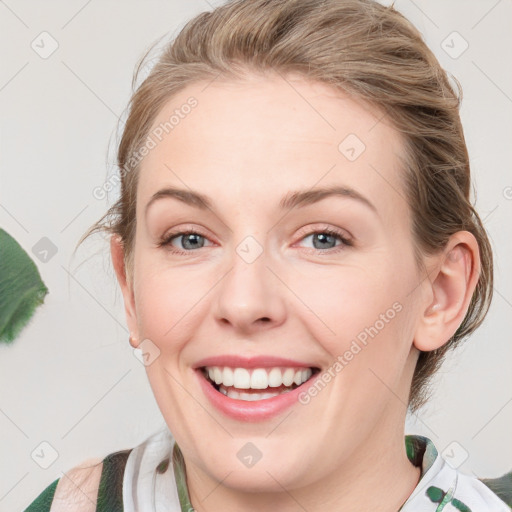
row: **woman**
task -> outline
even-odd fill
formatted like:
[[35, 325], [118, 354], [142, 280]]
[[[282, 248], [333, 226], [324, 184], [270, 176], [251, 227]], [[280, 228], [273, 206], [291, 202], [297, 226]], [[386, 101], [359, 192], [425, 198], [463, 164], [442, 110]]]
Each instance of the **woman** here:
[[132, 98], [118, 153], [122, 195], [108, 213], [86, 235], [103, 229], [111, 234], [111, 257], [124, 298], [131, 345], [141, 350], [150, 384], [168, 427], [134, 448], [83, 464], [50, 485], [27, 510], [166, 511], [270, 510], [493, 511], [510, 510], [497, 486], [460, 473], [445, 462], [429, 438], [403, 435], [407, 406], [414, 412], [427, 398], [426, 386], [447, 352], [481, 325], [492, 298], [492, 254], [486, 232], [469, 199], [470, 169], [459, 113], [459, 101], [445, 73], [416, 30], [399, 12], [370, 0], [238, 0], [197, 17], [185, 26]]

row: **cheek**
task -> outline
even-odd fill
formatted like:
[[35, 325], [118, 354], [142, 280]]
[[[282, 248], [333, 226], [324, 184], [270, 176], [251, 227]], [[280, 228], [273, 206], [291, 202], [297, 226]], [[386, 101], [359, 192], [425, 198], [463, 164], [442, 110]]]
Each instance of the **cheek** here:
[[400, 394], [400, 381], [412, 341], [412, 326], [409, 290], [399, 270], [384, 266], [378, 268], [374, 265], [369, 272], [365, 270], [366, 266], [343, 268], [324, 276], [316, 275], [297, 283], [297, 295], [302, 298], [311, 311], [304, 310], [302, 317], [307, 323], [307, 328], [332, 361], [328, 369], [338, 396], [343, 396], [344, 410], [354, 414], [368, 414], [364, 411], [369, 407], [377, 414], [377, 405], [382, 406], [392, 395], [389, 388]]
[[161, 268], [157, 265], [141, 262], [137, 270], [139, 286], [136, 291], [135, 297], [139, 327], [143, 335], [150, 339], [162, 349], [167, 345], [166, 340], [175, 340], [178, 333], [181, 338], [186, 337], [186, 329], [189, 324], [189, 317], [194, 317], [194, 306], [208, 290], [202, 279], [195, 279], [191, 273], [185, 269], [180, 272], [175, 269]]
[[148, 251], [144, 254], [140, 254], [136, 268], [138, 285], [135, 296], [139, 329], [141, 336], [149, 339], [156, 344], [164, 356], [177, 357], [184, 348], [189, 340], [193, 340], [197, 333], [198, 328], [209, 319], [211, 303], [212, 291], [219, 279], [219, 272], [201, 265], [173, 266], [160, 254], [156, 255]]
[[390, 326], [399, 320], [403, 294], [393, 281], [391, 273], [384, 274], [375, 268], [370, 272], [360, 267], [351, 266], [332, 270], [323, 274], [316, 273], [295, 283], [294, 290], [304, 303], [300, 306], [303, 311], [305, 306], [309, 309], [310, 325], [318, 335], [317, 339], [322, 340], [329, 344], [332, 353], [346, 350], [354, 338], [362, 343], [367, 339], [390, 330]]

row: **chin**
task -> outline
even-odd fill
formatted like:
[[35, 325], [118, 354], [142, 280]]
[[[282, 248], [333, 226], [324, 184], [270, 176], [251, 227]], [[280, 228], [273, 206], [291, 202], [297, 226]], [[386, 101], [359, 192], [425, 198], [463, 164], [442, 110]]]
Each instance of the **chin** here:
[[[237, 446], [236, 450], [229, 458], [231, 462], [220, 464], [214, 460], [210, 460], [206, 466], [214, 479], [227, 487], [243, 492], [263, 493], [282, 492], [283, 488], [292, 489], [308, 485], [308, 474], [311, 475], [311, 469], [306, 470], [309, 465], [305, 462], [303, 457], [298, 457], [297, 450], [293, 450], [293, 453], [289, 455], [282, 450], [273, 450], [272, 456], [262, 454], [261, 458], [245, 467], [243, 462], [238, 460], [237, 453], [241, 449]], [[236, 458], [236, 463], [231, 463], [232, 457]]]
[[[290, 473], [280, 466], [256, 469], [255, 467], [244, 470], [235, 470], [226, 477], [226, 475], [218, 475], [217, 478], [219, 481], [225, 478], [222, 483], [227, 487], [240, 492], [249, 493], [283, 493], [283, 488], [292, 489], [295, 487], [284, 475], [290, 476]], [[293, 475], [295, 480], [298, 475]]]

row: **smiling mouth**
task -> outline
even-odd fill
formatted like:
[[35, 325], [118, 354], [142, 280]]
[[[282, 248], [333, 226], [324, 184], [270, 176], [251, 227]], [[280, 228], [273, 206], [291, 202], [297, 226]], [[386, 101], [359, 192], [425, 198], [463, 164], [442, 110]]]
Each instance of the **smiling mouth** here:
[[265, 400], [289, 392], [306, 383], [319, 372], [320, 368], [312, 367], [308, 368], [290, 367], [257, 368], [251, 369], [213, 366], [199, 368], [204, 377], [216, 390], [229, 398], [247, 401]]

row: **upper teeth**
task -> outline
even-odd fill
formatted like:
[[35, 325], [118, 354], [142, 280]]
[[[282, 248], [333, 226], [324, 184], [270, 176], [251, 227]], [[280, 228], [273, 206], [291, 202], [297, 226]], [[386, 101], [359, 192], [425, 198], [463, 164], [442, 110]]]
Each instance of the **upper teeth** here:
[[310, 378], [312, 374], [311, 368], [283, 368], [279, 367], [269, 368], [258, 368], [250, 370], [243, 368], [220, 367], [215, 366], [206, 368], [209, 378], [217, 384], [222, 384], [227, 387], [233, 386], [240, 389], [265, 389], [268, 387], [290, 386], [294, 383], [298, 385], [302, 384]]

